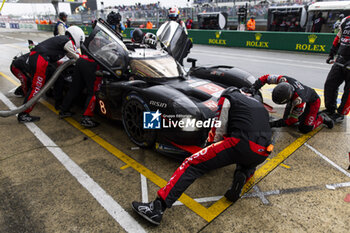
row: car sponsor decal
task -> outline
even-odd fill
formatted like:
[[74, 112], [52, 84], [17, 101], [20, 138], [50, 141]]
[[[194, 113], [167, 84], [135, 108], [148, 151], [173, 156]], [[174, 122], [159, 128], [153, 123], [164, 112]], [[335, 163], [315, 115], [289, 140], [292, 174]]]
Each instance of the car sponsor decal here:
[[224, 90], [225, 89], [215, 84], [211, 83], [208, 83], [200, 86], [197, 86], [196, 89], [198, 89], [213, 96], [218, 98]]
[[200, 81], [190, 80], [186, 81], [191, 84], [188, 86], [193, 87], [197, 87], [205, 84], [209, 84], [209, 82], [207, 81], [202, 80]]
[[206, 107], [207, 107], [213, 111], [216, 111], [218, 106], [216, 101], [210, 100], [207, 101], [203, 103]]

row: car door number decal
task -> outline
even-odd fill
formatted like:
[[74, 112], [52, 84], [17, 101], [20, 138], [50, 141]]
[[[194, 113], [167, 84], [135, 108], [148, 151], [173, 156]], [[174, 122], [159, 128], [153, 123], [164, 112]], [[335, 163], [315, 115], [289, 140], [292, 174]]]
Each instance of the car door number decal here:
[[102, 114], [106, 115], [107, 112], [105, 106], [104, 102], [101, 100], [99, 100], [100, 110]]

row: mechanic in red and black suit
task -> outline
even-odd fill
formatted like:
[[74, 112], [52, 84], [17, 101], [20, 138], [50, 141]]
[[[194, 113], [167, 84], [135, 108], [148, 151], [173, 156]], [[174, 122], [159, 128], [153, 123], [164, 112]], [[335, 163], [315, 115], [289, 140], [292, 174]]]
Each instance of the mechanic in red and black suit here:
[[207, 144], [212, 144], [185, 159], [181, 166], [178, 168], [170, 179], [167, 185], [158, 191], [158, 197], [153, 201], [149, 203], [132, 202], [133, 209], [143, 217], [154, 224], [159, 225], [162, 218], [163, 213], [166, 208], [170, 208], [173, 204], [190, 185], [198, 178], [204, 174], [216, 169], [232, 164], [237, 164], [233, 180], [232, 187], [226, 192], [225, 197], [229, 200], [233, 202], [237, 201], [241, 194], [243, 186], [254, 173], [256, 166], [265, 161], [269, 154], [268, 147], [271, 142], [272, 133], [269, 124], [269, 115], [262, 103], [239, 89], [232, 87], [224, 91], [218, 103], [218, 109], [216, 115], [216, 119], [221, 121], [221, 127], [217, 128], [212, 128], [207, 139]]
[[[47, 78], [50, 78], [52, 71], [49, 67], [50, 64], [55, 63], [66, 55], [71, 59], [75, 59], [79, 58], [79, 53], [77, 50], [80, 46], [81, 41], [84, 41], [85, 35], [81, 28], [75, 26], [71, 26], [66, 30], [66, 35], [53, 37], [46, 40], [38, 44], [35, 48], [31, 50], [29, 57], [29, 66], [32, 77], [33, 77], [31, 89], [29, 90], [24, 102], [26, 103], [38, 93], [44, 85]], [[33, 116], [29, 114], [32, 110], [34, 105], [24, 111], [18, 114], [18, 121], [22, 123], [29, 122], [39, 121], [41, 117]]]
[[[344, 118], [350, 111], [350, 71], [334, 63], [327, 77], [326, 81], [324, 85], [325, 105], [326, 108], [325, 113], [329, 115], [335, 122], [341, 122]], [[348, 66], [350, 65], [350, 16], [347, 16], [341, 21], [338, 32], [334, 40], [330, 51], [329, 56], [326, 62], [330, 64], [333, 60], [335, 55], [338, 54], [336, 62]], [[342, 97], [340, 106], [337, 109], [337, 103], [338, 91], [339, 87], [345, 80], [344, 92]]]
[[295, 125], [298, 121], [299, 123], [298, 129], [303, 133], [307, 133], [324, 123], [328, 128], [332, 128], [334, 124], [333, 120], [328, 117], [327, 115], [318, 113], [320, 106], [320, 99], [315, 90], [290, 77], [279, 75], [268, 75], [261, 76], [253, 85], [251, 89], [258, 90], [267, 83], [270, 84], [277, 84], [272, 93], [272, 99], [275, 104], [287, 104], [283, 118], [279, 120], [270, 122], [270, 127], [281, 127]]
[[58, 117], [62, 118], [71, 117], [74, 113], [69, 111], [72, 104], [75, 98], [80, 94], [85, 86], [87, 92], [87, 96], [85, 102], [85, 110], [81, 122], [80, 122], [82, 126], [89, 128], [95, 127], [99, 125], [99, 123], [93, 120], [94, 111], [96, 103], [96, 98], [95, 94], [97, 90], [99, 90], [102, 81], [102, 77], [96, 77], [96, 71], [100, 70], [100, 66], [94, 60], [90, 58], [86, 55], [82, 55], [76, 62], [76, 66], [73, 75], [72, 83], [70, 88], [62, 103], [61, 110]]
[[26, 54], [19, 56], [14, 57], [12, 62], [10, 66], [10, 69], [14, 76], [21, 82], [21, 86], [20, 86], [15, 90], [14, 94], [21, 97], [26, 96], [31, 84], [30, 72], [28, 63], [29, 54], [31, 53], [26, 53]]

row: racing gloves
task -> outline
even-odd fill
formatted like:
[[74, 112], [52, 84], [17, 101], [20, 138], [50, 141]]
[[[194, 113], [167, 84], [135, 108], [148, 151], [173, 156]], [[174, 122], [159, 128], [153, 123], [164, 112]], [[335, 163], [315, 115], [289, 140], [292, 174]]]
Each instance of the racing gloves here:
[[264, 85], [260, 79], [257, 79], [253, 85], [252, 84], [252, 89], [253, 87], [256, 92], [258, 90]]

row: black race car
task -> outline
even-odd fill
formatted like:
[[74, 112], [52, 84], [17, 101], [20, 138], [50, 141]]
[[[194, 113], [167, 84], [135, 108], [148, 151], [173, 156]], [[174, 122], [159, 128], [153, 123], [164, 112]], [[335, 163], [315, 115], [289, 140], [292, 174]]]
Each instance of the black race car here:
[[82, 46], [83, 51], [95, 59], [102, 66], [104, 78], [100, 90], [97, 94], [98, 111], [109, 119], [122, 120], [126, 133], [133, 142], [141, 147], [155, 147], [158, 152], [182, 158], [199, 149], [204, 143], [211, 127], [217, 123], [214, 119], [218, 98], [226, 87], [230, 86], [243, 87], [250, 87], [256, 79], [247, 72], [237, 68], [228, 66], [196, 67], [194, 59], [189, 59], [193, 64], [188, 73], [179, 63], [187, 54], [191, 43], [181, 26], [174, 22], [168, 22], [159, 29], [157, 35], [162, 48], [154, 48], [143, 43], [124, 42], [103, 20], [99, 20], [91, 33]]

